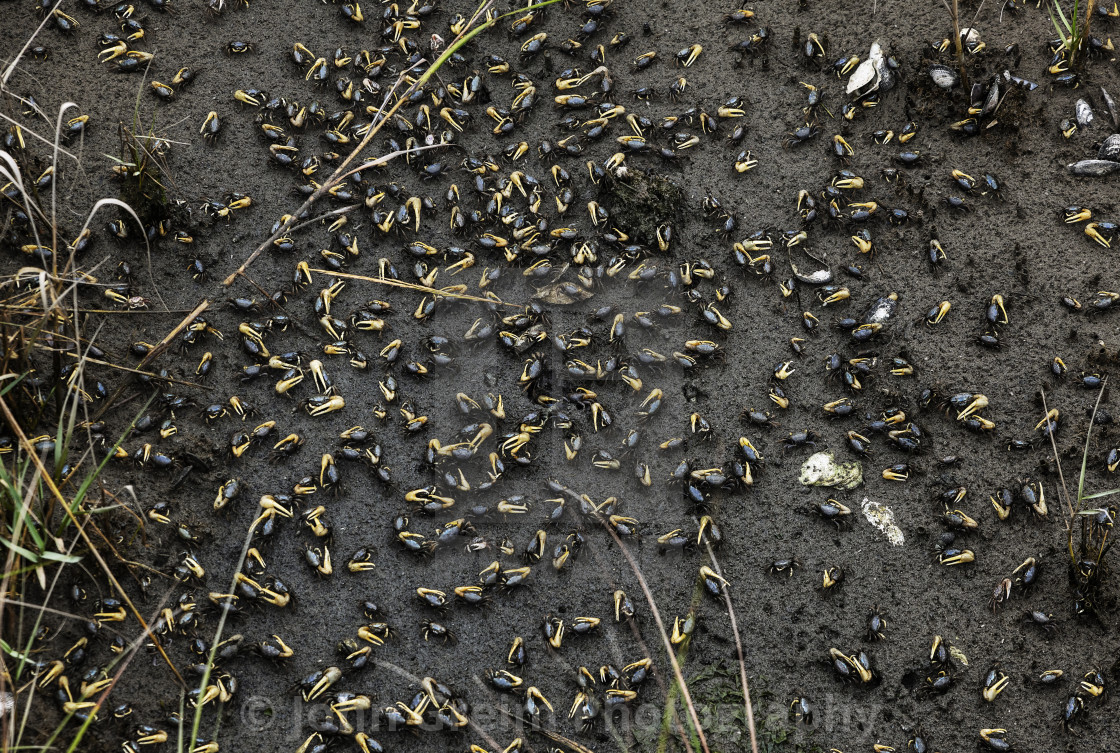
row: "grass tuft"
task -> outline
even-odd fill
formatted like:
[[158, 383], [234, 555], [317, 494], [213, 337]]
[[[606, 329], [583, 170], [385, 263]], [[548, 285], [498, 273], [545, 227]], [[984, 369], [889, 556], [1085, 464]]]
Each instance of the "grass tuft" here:
[[1060, 0], [1050, 0], [1048, 7], [1052, 23], [1061, 41], [1069, 67], [1073, 67], [1081, 50], [1090, 33], [1092, 17], [1095, 11], [1096, 0], [1087, 0], [1083, 22], [1080, 13], [1081, 4], [1080, 0], [1074, 0], [1068, 15], [1063, 8]]
[[[55, 170], [49, 191], [35, 189], [28, 177], [25, 153], [0, 150], [0, 183], [5, 185], [0, 208], [21, 220], [6, 225], [4, 242], [27, 255], [23, 268], [0, 278], [0, 539], [4, 567], [0, 590], [0, 695], [10, 694], [11, 711], [0, 716], [0, 747], [77, 750], [84, 733], [100, 710], [136, 651], [150, 637], [150, 629], [113, 572], [122, 561], [98, 519], [123, 507], [101, 481], [105, 468], [146, 407], [146, 403], [114, 442], [90, 428], [96, 397], [87, 382], [90, 347], [97, 334], [87, 335], [85, 315], [78, 305], [78, 287], [97, 283], [91, 272], [80, 268], [80, 251], [67, 241], [82, 236], [102, 208], [115, 207], [142, 228], [140, 217], [129, 203], [109, 197], [95, 201], [78, 230], [61, 227], [57, 202], [62, 155], [70, 156], [61, 146], [66, 113], [78, 105], [67, 101], [58, 109], [49, 162]], [[120, 665], [115, 677], [104, 676], [105, 688], [98, 696], [76, 698], [52, 715], [43, 701], [77, 684], [64, 684], [57, 672], [59, 646], [45, 640], [44, 619], [48, 614], [68, 620], [87, 620], [89, 616], [69, 615], [52, 606], [59, 585], [71, 579], [76, 569], [84, 577], [96, 569], [137, 620], [142, 632], [106, 671]], [[180, 683], [182, 678], [158, 642], [154, 642]], [[67, 746], [61, 743], [70, 730], [74, 733]]]
[[[1117, 512], [1115, 507], [1100, 507], [1090, 502], [1120, 493], [1120, 487], [1086, 494], [1085, 485], [1093, 426], [1107, 385], [1107, 378], [1100, 388], [1090, 419], [1082, 454], [1076, 494], [1071, 496], [1062, 467], [1053, 431], [1049, 433], [1054, 458], [1059, 474], [1061, 495], [1067, 511], [1066, 527], [1069, 561], [1069, 579], [1074, 595], [1073, 610], [1078, 615], [1097, 615], [1096, 603], [1108, 571], [1105, 557], [1112, 545], [1111, 535]], [[1044, 390], [1042, 395], [1043, 407], [1050, 419]]]

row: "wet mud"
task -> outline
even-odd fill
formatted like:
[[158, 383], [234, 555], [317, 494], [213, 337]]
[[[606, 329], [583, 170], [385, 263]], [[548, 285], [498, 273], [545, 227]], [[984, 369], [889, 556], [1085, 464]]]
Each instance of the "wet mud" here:
[[[371, 621], [387, 621], [398, 634], [330, 689], [370, 695], [373, 709], [349, 715], [387, 750], [500, 750], [523, 733], [527, 750], [574, 749], [515, 723], [525, 696], [494, 691], [484, 672], [508, 668], [552, 702], [543, 727], [595, 751], [684, 749], [662, 712], [673, 678], [648, 602], [617, 543], [595, 516], [580, 514], [580, 496], [638, 521], [640, 536], [624, 538], [668, 627], [694, 609], [697, 627], [680, 659], [714, 751], [749, 750], [728, 609], [697, 582], [708, 552], [694, 545], [701, 516], [711, 515], [723, 536], [716, 555], [734, 605], [764, 750], [866, 750], [878, 742], [902, 750], [918, 728], [934, 750], [971, 750], [983, 729], [1003, 728], [1018, 751], [1113, 749], [1113, 700], [1088, 697], [1072, 734], [1059, 722], [1084, 673], [1099, 667], [1112, 683], [1117, 583], [1107, 568], [1090, 615], [1074, 615], [1064, 498], [1051, 444], [1036, 428], [1048, 406], [1061, 412], [1055, 440], [1066, 484], [1075, 489], [1097, 390], [1083, 387], [1080, 374], [1114, 372], [1120, 332], [1114, 310], [1089, 311], [1099, 291], [1120, 291], [1118, 256], [1061, 218], [1065, 206], [1087, 206], [1099, 222], [1117, 217], [1116, 178], [1078, 179], [1065, 170], [1112, 131], [1099, 87], [1120, 95], [1115, 59], [1106, 51], [1077, 68], [1079, 88], [1061, 87], [1047, 70], [1054, 31], [1047, 9], [986, 2], [974, 21], [987, 48], [966, 57], [971, 80], [987, 85], [1004, 71], [1038, 84], [1032, 92], [1005, 82], [995, 124], [970, 137], [950, 127], [968, 116], [969, 92], [935, 86], [928, 67], [955, 61], [932, 46], [953, 32], [941, 3], [755, 2], [749, 24], [725, 23], [734, 4], [614, 1], [588, 37], [584, 3], [553, 6], [521, 37], [508, 32], [510, 18], [472, 42], [434, 81], [453, 86], [480, 70], [486, 93], [465, 106], [473, 121], [447, 146], [363, 172], [353, 200], [324, 199], [316, 213], [355, 204], [345, 227], [361, 251], [351, 255], [322, 221], [294, 231], [291, 251], [266, 250], [229, 289], [221, 283], [302, 201], [303, 174], [273, 164], [258, 119], [296, 135], [301, 157], [351, 148], [324, 140], [324, 124], [292, 129], [285, 114], [238, 104], [232, 92], [252, 88], [331, 113], [352, 108], [360, 125], [381, 95], [345, 103], [335, 85], [352, 67], [317, 87], [290, 58], [296, 41], [323, 57], [393, 44], [382, 33], [384, 4], [364, 4], [365, 24], [348, 23], [335, 4], [284, 2], [229, 5], [220, 16], [185, 1], [168, 14], [140, 5], [148, 73], [118, 73], [97, 63], [98, 35], [121, 29], [112, 13], [62, 5], [82, 26], [69, 36], [49, 26], [35, 40], [51, 49], [45, 61], [25, 56], [8, 82], [9, 93], [34, 96], [46, 119], [5, 95], [3, 113], [49, 140], [59, 106], [73, 100], [90, 124], [58, 162], [58, 223], [69, 239], [94, 201], [123, 191], [109, 169], [122, 154], [117, 124], [167, 140], [165, 188], [176, 222], [195, 242], [111, 240], [102, 209], [80, 266], [113, 285], [122, 260], [147, 308], [82, 316], [84, 329], [116, 364], [137, 365], [131, 343], [160, 341], [203, 299], [205, 320], [224, 335], [160, 356], [152, 367], [199, 386], [145, 384], [118, 370], [89, 364], [84, 378], [124, 389], [104, 415], [106, 437], [132, 454], [146, 443], [176, 460], [170, 471], [113, 460], [100, 481], [122, 506], [97, 520], [126, 560], [111, 566], [146, 618], [190, 592], [198, 603], [197, 625], [159, 638], [194, 687], [192, 638], [212, 639], [220, 614], [205, 595], [228, 591], [262, 494], [289, 494], [307, 476], [316, 493], [294, 503], [301, 512], [324, 505], [330, 543], [298, 519], [278, 520], [271, 540], [256, 539], [268, 574], [282, 579], [293, 596], [287, 608], [245, 601], [222, 634], [245, 636], [240, 656], [218, 664], [238, 682], [230, 703], [207, 705], [199, 734], [225, 751], [296, 750], [330, 709], [300, 700], [300, 680], [345, 660], [336, 647]], [[324, 269], [323, 248], [338, 252], [347, 274], [376, 277], [387, 258], [403, 281], [416, 283], [418, 263], [444, 268], [435, 281], [516, 306], [444, 298], [424, 320], [413, 315], [427, 294], [349, 278], [330, 308], [342, 320], [373, 299], [391, 304], [385, 332], [349, 332], [368, 369], [331, 354], [315, 301], [329, 274], [270, 309], [268, 295], [291, 286], [297, 262]], [[119, 749], [142, 722], [175, 734], [180, 688], [158, 652], [141, 647], [106, 704], [131, 703], [131, 718], [92, 723], [80, 749]], [[500, 182], [517, 169], [540, 183], [543, 256], [527, 250], [511, 264], [481, 234], [512, 238], [515, 226], [492, 218], [453, 233], [446, 193], [456, 183], [462, 213], [485, 212]], [[626, 666], [648, 656], [655, 668], [632, 701], [586, 728], [571, 716], [579, 667]], [[439, 678], [470, 704], [473, 730], [389, 731], [377, 710], [414, 699], [423, 677]], [[559, 110], [555, 82], [570, 67], [587, 73], [601, 43], [614, 87], [605, 100], [625, 107], [598, 141], [560, 121], [593, 119], [593, 109]], [[281, 370], [247, 382], [240, 324], [284, 313], [294, 322], [263, 337], [270, 354], [301, 351], [305, 380], [284, 396], [275, 391]], [[848, 54], [865, 58], [875, 39], [897, 63], [895, 86], [845, 121], [845, 84], [832, 62]], [[494, 561], [516, 569], [539, 529], [548, 541], [527, 586], [488, 589], [488, 607], [470, 607], [450, 595]], [[511, 73], [487, 73], [486, 55], [499, 55], [536, 84], [536, 102], [509, 135], [495, 136], [486, 107], [511, 105]], [[849, 492], [801, 486], [800, 466], [816, 450], [862, 463], [864, 484]], [[51, 603], [87, 617], [111, 589], [92, 561], [66, 571]], [[701, 470], [743, 461], [742, 436], [766, 458], [751, 465], [752, 485], [690, 486], [670, 479], [682, 460]], [[1088, 451], [1086, 490], [1115, 486], [1104, 461], [1118, 441], [1106, 390]], [[950, 545], [975, 553], [972, 564], [940, 565], [946, 489], [966, 489], [953, 504], [980, 524]], [[837, 202], [877, 202], [870, 222], [830, 222], [824, 190], [842, 168], [866, 180]], [[850, 299], [823, 307], [819, 286], [787, 281], [805, 249], [825, 258]], [[922, 391], [986, 394], [992, 429], [972, 432]], [[476, 530], [420, 558], [399, 545], [395, 519], [407, 513], [408, 529], [431, 540], [447, 521], [466, 517]], [[0, 58], [10, 61], [39, 20], [32, 2], [5, 2]], [[411, 196], [431, 196], [434, 206], [382, 233], [363, 200], [368, 187], [388, 187], [377, 211], [393, 213]], [[132, 618], [103, 624], [69, 682], [112, 660], [110, 637], [140, 635]], [[1043, 485], [1049, 510], [1043, 518], [1019, 501], [1001, 522], [988, 496], [1031, 479]], [[371, 430], [389, 483], [367, 462], [342, 461], [340, 433], [358, 424]], [[898, 408], [921, 430], [920, 451], [910, 455], [868, 426]], [[300, 404], [317, 393], [307, 363], [319, 358], [345, 409], [313, 418]], [[473, 459], [428, 464], [429, 441], [468, 442], [485, 422], [494, 430]], [[1029, 556], [1041, 563], [1038, 584], [991, 609], [992, 590]], [[772, 274], [736, 263], [734, 245], [760, 230], [772, 237]], [[828, 649], [869, 653], [876, 681], [844, 682], [832, 668]], [[501, 345], [498, 332], [578, 336], [587, 326], [592, 344], [561, 354], [549, 338], [517, 350]], [[622, 150], [634, 114], [650, 146], [595, 183], [589, 170]], [[898, 310], [872, 339], [857, 342], [850, 333], [876, 300], [894, 292]], [[408, 37], [426, 52], [432, 31], [450, 40], [449, 19], [472, 8], [443, 2]], [[52, 689], [34, 701], [27, 735], [46, 739], [62, 717]], [[895, 547], [860, 512], [865, 499], [890, 507], [905, 542]], [[79, 622], [60, 620], [36, 656], [53, 661], [85, 631]], [[426, 515], [404, 499], [408, 491], [435, 485], [455, 506]], [[230, 436], [271, 419], [276, 434], [234, 459]], [[505, 417], [458, 410], [455, 394], [502, 395]], [[236, 394], [257, 408], [255, 417], [204, 419], [203, 410]], [[808, 83], [824, 94], [812, 139], [785, 146], [806, 118]], [[1058, 127], [1083, 96], [1094, 106], [1094, 123], [1066, 139]], [[50, 147], [30, 136], [20, 162], [32, 177], [50, 165]], [[197, 78], [165, 103], [149, 90], [188, 65]], [[251, 207], [208, 218], [202, 204], [235, 192], [253, 197]], [[950, 172], [997, 176], [1001, 194], [962, 191]], [[278, 662], [255, 656], [250, 647], [276, 634], [296, 653]], [[364, 154], [383, 155], [412, 135], [390, 124]], [[333, 452], [342, 480], [337, 495], [319, 485], [321, 456]], [[416, 599], [417, 587], [446, 591], [453, 608], [442, 616]], [[321, 577], [306, 562], [305, 548], [328, 546], [335, 573]], [[31, 264], [12, 231], [3, 239], [6, 272]], [[990, 704], [979, 690], [995, 663], [1011, 682]], [[245, 489], [222, 513], [212, 510], [218, 486], [235, 477]], [[853, 511], [839, 526], [811, 510], [832, 497]], [[612, 593], [622, 588], [636, 607], [636, 621], [616, 623]], [[548, 647], [541, 626], [550, 615], [569, 626], [559, 650]], [[553, 164], [570, 174], [571, 206], [559, 214]], [[587, 286], [580, 284], [574, 250], [587, 241], [595, 251]], [[206, 569], [202, 582], [172, 578], [186, 552]], [[173, 416], [177, 434], [127, 431], [137, 417], [151, 416], [156, 427]], [[270, 459], [271, 444], [296, 431], [304, 443], [292, 456]], [[930, 645], [936, 635], [958, 650], [947, 665], [931, 665]], [[403, 66], [399, 46], [376, 81], [383, 95]], [[83, 308], [118, 309], [97, 287], [80, 290]], [[600, 370], [611, 359], [634, 368], [641, 388]], [[505, 661], [513, 638], [524, 638], [530, 662], [519, 669]], [[346, 563], [361, 547], [372, 551], [373, 571], [351, 574]], [[208, 111], [218, 112], [222, 133], [211, 143], [198, 132]], [[1002, 294], [1008, 323], [990, 324], [985, 315], [994, 294]], [[444, 623], [458, 640], [423, 639], [422, 622]], [[765, 27], [770, 41], [752, 54], [732, 47]], [[816, 197], [817, 218], [805, 223], [797, 208], [801, 189]], [[534, 33], [548, 33], [544, 53], [523, 57], [519, 47]], [[657, 538], [680, 528], [690, 545], [667, 553]], [[872, 610], [886, 616], [885, 640], [866, 640]], [[475, 266], [453, 276], [454, 246], [475, 254]], [[788, 715], [797, 695], [815, 708], [810, 725]], [[489, 158], [483, 193], [463, 160]], [[524, 216], [531, 199], [515, 186], [502, 201]], [[460, 465], [473, 490], [453, 490], [442, 474]], [[742, 120], [714, 115], [730, 97], [742, 97]], [[868, 437], [871, 453], [860, 459], [849, 446], [848, 431]], [[524, 515], [495, 511], [518, 494], [532, 503]], [[828, 44], [823, 60], [804, 56], [811, 32]], [[854, 415], [831, 417], [821, 406], [847, 397]], [[1054, 631], [1023, 622], [1030, 610], [1053, 615]], [[645, 419], [643, 400], [656, 387], [663, 395], [658, 413]], [[687, 69], [674, 56], [696, 42], [704, 51]], [[687, 340], [716, 342], [716, 356], [687, 352]], [[861, 254], [850, 237], [866, 227], [875, 250]], [[843, 584], [825, 592], [821, 573], [840, 566]], [[564, 541], [576, 551], [560, 572], [551, 563]], [[1092, 33], [1106, 40], [1120, 25], [1098, 17]], [[506, 470], [482, 491], [494, 451]], [[781, 233], [805, 228], [807, 240], [786, 250]], [[358, 749], [348, 735], [326, 734], [331, 749]], [[602, 619], [588, 636], [572, 632], [578, 617]], [[1033, 681], [1049, 668], [1066, 673], [1054, 688]], [[733, 325], [725, 331], [703, 317], [711, 304]], [[164, 501], [174, 525], [156, 523], [147, 512]], [[908, 480], [886, 480], [883, 469], [908, 462]], [[194, 376], [203, 351], [214, 353], [207, 380]], [[481, 341], [464, 338], [479, 319], [493, 328]], [[191, 401], [178, 411], [160, 407], [167, 392]], [[699, 142], [665, 157], [679, 132]], [[439, 252], [420, 259], [407, 246], [420, 239]], [[719, 129], [707, 133], [690, 107], [711, 114]], [[855, 153], [841, 161], [832, 149], [838, 133]], [[739, 174], [733, 164], [744, 149], [758, 165]], [[509, 451], [526, 424], [533, 427], [523, 453]], [[502, 151], [523, 139], [528, 153], [513, 162]], [[226, 300], [250, 297], [261, 307], [243, 313]], [[950, 301], [944, 320], [928, 325], [927, 311]], [[789, 557], [801, 566], [772, 575], [771, 563]], [[502, 272], [485, 290], [478, 285], [484, 266]], [[954, 678], [945, 693], [931, 688], [939, 670]], [[233, 40], [253, 42], [252, 53], [227, 55]], [[592, 465], [598, 451], [617, 461], [617, 471]], [[637, 71], [631, 61], [652, 49], [657, 61]], [[930, 239], [939, 240], [947, 259], [930, 263]], [[402, 354], [391, 364], [382, 350], [398, 337]], [[428, 420], [410, 432], [402, 406]], [[569, 156], [557, 143], [573, 135], [582, 152]], [[709, 195], [736, 224], [704, 210]], [[912, 375], [891, 375], [894, 358], [912, 365]], [[540, 367], [530, 386], [522, 378], [528, 358]], [[790, 401], [784, 410], [768, 395], [776, 384]], [[643, 348], [665, 356], [665, 364], [642, 363]], [[751, 423], [749, 411], [767, 411], [773, 425]], [[501, 322], [537, 300], [524, 322]], [[525, 274], [542, 257], [552, 264], [546, 274]], [[583, 42], [574, 56], [560, 49], [569, 36]], [[451, 129], [431, 105], [435, 134]], [[545, 286], [576, 283], [561, 300]], [[624, 333], [610, 338], [616, 313], [624, 314]], [[688, 84], [674, 101], [668, 89], [681, 76]], [[390, 375], [398, 386], [391, 402], [381, 389]], [[431, 366], [427, 377], [409, 373], [412, 361]], [[611, 217], [597, 228], [592, 200]], [[89, 594], [83, 603], [68, 598], [72, 584]], [[811, 446], [786, 439], [812, 431]], [[419, 100], [403, 109], [415, 126]], [[568, 509], [550, 526], [557, 499]], [[176, 535], [182, 521], [199, 541]], [[849, 359], [874, 359], [864, 372]], [[825, 368], [834, 352], [845, 368]]]

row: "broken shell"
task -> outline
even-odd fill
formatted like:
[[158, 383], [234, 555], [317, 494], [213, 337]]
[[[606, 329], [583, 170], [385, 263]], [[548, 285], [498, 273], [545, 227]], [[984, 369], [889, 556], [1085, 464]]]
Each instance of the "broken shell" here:
[[825, 284], [831, 281], [833, 278], [831, 267], [828, 263], [826, 258], [814, 256], [806, 250], [802, 250], [805, 256], [825, 266], [823, 269], [819, 269], [811, 273], [804, 273], [799, 270], [794, 263], [792, 258], [792, 254], [787, 247], [787, 252], [791, 269], [794, 275], [798, 280], [807, 284], [816, 285]]
[[862, 467], [859, 461], [836, 463], [833, 454], [829, 452], [819, 452], [810, 456], [803, 464], [799, 476], [800, 483], [805, 486], [822, 486], [835, 488], [843, 490], [852, 490], [863, 483]]
[[870, 500], [867, 496], [863, 498], [861, 505], [862, 512], [869, 523], [883, 533], [891, 544], [897, 546], [903, 545], [905, 541], [903, 531], [896, 525], [893, 511], [890, 507], [884, 504]]
[[868, 94], [879, 88], [882, 75], [881, 70], [885, 63], [881, 47], [876, 40], [871, 46], [868, 58], [861, 62], [852, 74], [846, 88], [846, 93], [850, 95], [854, 94], [858, 97]]
[[1116, 133], [1107, 137], [1102, 143], [1098, 152], [1098, 158], [1101, 160], [1106, 160], [1114, 162], [1120, 162], [1120, 133]]
[[1084, 99], [1078, 99], [1075, 105], [1075, 115], [1079, 128], [1089, 128], [1094, 118], [1092, 109], [1088, 102]]
[[569, 305], [590, 298], [595, 294], [579, 286], [566, 283], [557, 282], [538, 289], [532, 297], [547, 304], [560, 306]]
[[981, 113], [982, 117], [992, 114], [998, 106], [1000, 94], [998, 79], [993, 81], [988, 90]]
[[981, 45], [981, 39], [980, 32], [975, 27], [961, 28], [960, 36], [963, 46], [971, 53], [977, 52]]
[[1120, 162], [1101, 159], [1086, 159], [1067, 165], [1067, 169], [1075, 176], [1090, 177], [1101, 177], [1109, 175], [1120, 170]]
[[1038, 84], [1034, 82], [1024, 79], [1012, 75], [1009, 70], [1005, 69], [1001, 75], [1002, 78], [1005, 84], [1013, 84], [1032, 92], [1038, 88]]
[[958, 83], [959, 77], [955, 71], [946, 65], [938, 64], [930, 66], [929, 73], [935, 85], [943, 89], [951, 89]]
[[1110, 118], [1112, 128], [1116, 131], [1120, 131], [1120, 113], [1114, 101], [1104, 87], [1101, 87], [1101, 94]]

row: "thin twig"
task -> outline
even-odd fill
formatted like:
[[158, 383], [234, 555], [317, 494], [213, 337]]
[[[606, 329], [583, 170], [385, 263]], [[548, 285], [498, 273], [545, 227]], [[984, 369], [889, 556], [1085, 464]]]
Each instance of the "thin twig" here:
[[[390, 110], [382, 116], [385, 106], [404, 78], [409, 72], [415, 69], [415, 65], [402, 72], [387, 95], [374, 118], [379, 118], [376, 123], [371, 125], [363, 139], [347, 157], [326, 182], [319, 187], [272, 235], [259, 245], [241, 265], [221, 283], [227, 287], [250, 266], [260, 254], [274, 241], [288, 232], [296, 221], [319, 199], [335, 185], [350, 163], [370, 142], [380, 130], [384, 123], [388, 121], [405, 102], [408, 94], [414, 91], [415, 83], [410, 87], [406, 95], [400, 97]], [[395, 152], [385, 156], [385, 162], [401, 152]]]
[[[137, 366], [137, 370], [143, 370], [153, 361], [166, 350], [172, 340], [196, 317], [208, 308], [210, 302], [204, 299], [143, 358]], [[93, 421], [100, 420], [101, 416], [110, 408], [127, 387], [127, 383], [122, 383], [114, 392], [93, 417]]]
[[[10, 123], [14, 126], [18, 126], [26, 133], [48, 145], [53, 145], [52, 141], [30, 129], [21, 126], [19, 122], [12, 118], [8, 115], [0, 111], [0, 118]], [[59, 152], [69, 157], [76, 162], [80, 159], [75, 154], [65, 149], [60, 148]], [[26, 100], [5, 90], [4, 93], [27, 104]], [[43, 115], [45, 119], [45, 113]]]
[[[1075, 515], [1069, 495], [1068, 487], [1064, 478], [1064, 474], [1053, 431], [1047, 432], [1052, 447], [1062, 489], [1062, 495], [1066, 503], [1071, 521]], [[1045, 389], [1041, 389], [1040, 394], [1042, 399], [1044, 410], [1044, 420], [1049, 421], [1049, 411], [1046, 399]], [[1069, 529], [1071, 522], [1067, 522], [1067, 529]]]
[[[216, 659], [227, 618], [231, 610], [232, 604], [227, 604], [221, 608], [221, 613], [202, 676], [200, 680], [198, 698], [201, 699], [208, 684]], [[237, 577], [244, 565], [258, 523], [262, 520], [264, 516], [257, 516], [249, 526], [239, 558], [227, 593], [234, 594], [237, 584]], [[199, 701], [195, 708], [190, 738], [192, 742], [197, 739], [204, 705]]]
[[986, 1], [987, 0], [981, 0], [981, 1], [976, 10], [969, 25], [970, 28], [975, 28], [975, 25], [981, 11]]
[[306, 226], [315, 224], [335, 215], [345, 215], [359, 208], [362, 204], [352, 204], [346, 206], [331, 210], [315, 217], [309, 219], [290, 228], [291, 233]]
[[8, 81], [14, 71], [22, 58], [33, 43], [35, 39], [48, 22], [54, 17], [54, 13], [62, 6], [62, 0], [58, 0], [45, 16], [40, 24], [30, 36], [0, 77], [0, 89], [6, 89]]
[[359, 280], [417, 291], [448, 298], [453, 298], [483, 303], [501, 305], [524, 308], [524, 304], [513, 303], [484, 297], [467, 295], [387, 278], [366, 276], [315, 268], [311, 268], [309, 272], [350, 279]]
[[[56, 351], [61, 353], [66, 356], [77, 358], [84, 363], [91, 363], [164, 381], [174, 384], [205, 390], [211, 390], [211, 387], [199, 383], [162, 376], [153, 372], [143, 370], [129, 367], [93, 358], [87, 355], [80, 356], [70, 351]], [[45, 350], [52, 351], [55, 349], [43, 348]]]
[[1081, 506], [1084, 494], [1084, 485], [1089, 448], [1092, 430], [1099, 407], [1101, 401], [1107, 386], [1107, 376], [1102, 381], [1101, 387], [1090, 418], [1089, 426], [1086, 432], [1086, 439], [1082, 457], [1082, 463], [1080, 472], [1077, 499], [1078, 504], [1077, 511], [1081, 512]]
[[[81, 314], [122, 315], [150, 316], [168, 314], [187, 313], [190, 309], [179, 309], [164, 311], [159, 311], [128, 309], [71, 309], [71, 311]], [[26, 311], [31, 307], [27, 305], [11, 304], [0, 304], [0, 309], [13, 310], [29, 315], [38, 312]], [[19, 327], [28, 326], [12, 322], [12, 327]]]
[[[686, 753], [693, 753], [693, 749], [684, 726], [676, 712], [675, 703], [668, 708], [672, 713], [672, 718]], [[606, 576], [612, 592], [618, 590], [619, 586], [609, 577], [610, 568], [595, 547], [588, 547], [591, 554], [595, 559], [600, 572]], [[651, 657], [652, 653], [643, 638], [637, 619], [630, 619], [628, 622], [632, 633], [641, 651], [644, 656]], [[660, 672], [654, 664], [653, 676], [668, 704], [672, 692], [665, 684]]]
[[626, 558], [628, 563], [635, 575], [650, 608], [652, 613], [666, 652], [669, 657], [676, 679], [696, 733], [704, 753], [711, 753], [690, 694], [679, 665], [674, 654], [673, 649], [655, 601], [646, 581], [628, 548], [614, 530], [605, 519], [599, 518], [600, 522], [612, 537]]
[[[740, 673], [740, 678], [743, 690], [746, 719], [750, 735], [752, 753], [758, 753], [758, 748], [756, 730], [745, 665], [744, 653], [737, 623], [737, 619], [730, 596], [729, 589], [725, 587], [723, 593], [729, 616], [737, 650]], [[705, 546], [714, 570], [719, 577], [723, 577], [722, 571], [709, 541], [705, 541]]]
[[962, 85], [966, 92], [969, 88], [969, 84], [964, 60], [963, 47], [961, 36], [961, 30], [959, 20], [959, 9], [958, 0], [951, 0], [951, 6], [948, 0], [942, 0], [950, 14], [953, 24], [955, 49]]
[[[575, 753], [594, 753], [594, 751], [571, 739], [547, 729], [530, 719], [523, 719], [500, 707], [495, 707], [499, 712], [516, 721], [521, 721], [527, 724], [530, 730], [539, 734], [547, 738], [552, 742], [561, 744], [567, 747]], [[499, 748], [501, 746], [496, 746], [495, 749]]]

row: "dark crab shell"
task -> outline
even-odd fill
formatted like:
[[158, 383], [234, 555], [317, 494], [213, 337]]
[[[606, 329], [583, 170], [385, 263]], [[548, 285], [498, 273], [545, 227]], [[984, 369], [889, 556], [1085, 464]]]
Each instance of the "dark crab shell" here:
[[1120, 133], [1114, 133], [1104, 139], [1099, 148], [1098, 155], [1098, 160], [1105, 160], [1113, 162], [1120, 162]]
[[1120, 170], [1120, 162], [1101, 159], [1084, 159], [1066, 166], [1072, 175], [1083, 177], [1104, 177]]

